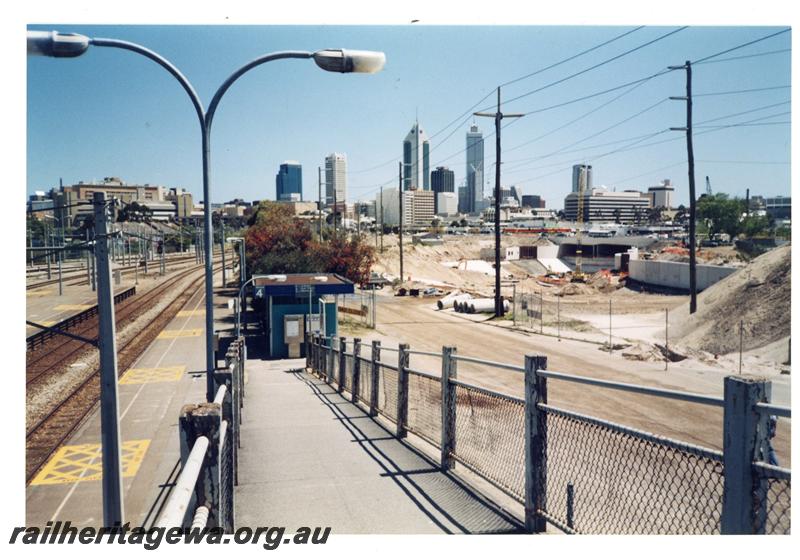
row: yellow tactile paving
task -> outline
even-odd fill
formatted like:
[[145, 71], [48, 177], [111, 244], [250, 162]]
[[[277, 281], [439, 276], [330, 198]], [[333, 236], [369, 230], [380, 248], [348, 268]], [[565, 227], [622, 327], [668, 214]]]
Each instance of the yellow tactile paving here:
[[196, 329], [174, 330], [165, 330], [160, 333], [157, 338], [162, 339], [170, 339], [177, 338], [194, 337], [201, 336], [204, 332], [202, 328]]
[[[100, 480], [102, 476], [102, 453], [100, 444], [83, 444], [81, 445], [69, 445], [59, 448], [50, 460], [32, 481], [30, 485], [49, 485]], [[140, 466], [151, 440], [130, 440], [122, 443], [122, 477], [128, 477], [135, 476]]]
[[26, 291], [26, 296], [31, 296], [38, 297], [45, 296], [49, 295], [53, 293], [53, 290], [45, 289], [32, 289]]
[[62, 304], [52, 308], [56, 311], [83, 311], [93, 306], [90, 304]]
[[196, 310], [184, 310], [180, 311], [175, 315], [178, 317], [184, 317], [203, 316], [205, 315], [205, 311], [201, 309]]
[[119, 381], [120, 385], [169, 382], [176, 381], [185, 373], [186, 366], [169, 366], [167, 367], [143, 368], [132, 368], [126, 371]]

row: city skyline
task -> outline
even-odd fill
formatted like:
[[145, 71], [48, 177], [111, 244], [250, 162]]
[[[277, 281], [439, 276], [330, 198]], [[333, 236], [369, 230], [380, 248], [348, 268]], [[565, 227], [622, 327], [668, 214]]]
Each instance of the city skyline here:
[[[578, 163], [592, 164], [595, 184], [617, 189], [646, 188], [670, 176], [676, 186], [675, 204], [688, 202], [684, 136], [667, 129], [685, 124], [684, 105], [666, 98], [684, 93], [684, 72], [672, 72], [555, 110], [548, 107], [649, 76], [686, 59], [695, 60], [782, 30], [774, 27], [745, 28], [609, 27], [470, 27], [470, 36], [482, 45], [457, 56], [446, 70], [445, 89], [425, 79], [438, 64], [419, 55], [435, 41], [443, 58], [470, 43], [457, 37], [458, 27], [292, 27], [188, 27], [170, 35], [175, 26], [30, 26], [117, 37], [138, 42], [167, 56], [184, 71], [207, 103], [210, 92], [236, 66], [263, 52], [288, 48], [315, 48], [330, 44], [386, 51], [387, 69], [374, 76], [337, 80], [301, 62], [287, 62], [249, 77], [228, 94], [212, 136], [215, 148], [213, 200], [276, 198], [269, 178], [289, 153], [305, 164], [305, 199], [316, 199], [315, 169], [332, 150], [349, 154], [347, 201], [374, 199], [380, 186], [397, 185], [398, 138], [418, 114], [430, 136], [430, 170], [447, 165], [456, 172], [456, 185], [465, 181], [464, 135], [469, 130], [469, 109], [493, 109], [493, 87], [520, 78], [503, 86], [504, 110], [528, 113], [503, 132], [503, 182], [552, 201], [562, 200], [571, 189], [571, 168]], [[73, 61], [36, 59], [28, 60], [28, 194], [57, 185], [60, 177], [68, 184], [114, 174], [130, 181], [185, 188], [200, 199], [199, 144], [190, 105], [168, 75], [149, 61], [97, 49]], [[719, 57], [721, 63], [694, 66], [696, 184], [709, 174], [714, 191], [743, 196], [746, 188], [765, 196], [790, 195], [788, 100], [790, 32]], [[209, 72], [202, 71], [185, 46], [198, 38], [209, 43]], [[654, 43], [558, 85], [546, 86], [650, 41]], [[485, 155], [483, 190], [488, 194], [493, 186], [494, 149], [488, 146]], [[531, 77], [524, 76], [627, 33], [599, 49]], [[532, 62], [524, 53], [538, 46], [546, 46], [547, 57]], [[483, 69], [480, 73], [458, 74], [467, 64]], [[59, 97], [50, 95], [45, 85], [59, 82]], [[291, 131], [281, 135], [269, 134], [270, 129]], [[75, 142], [62, 142], [67, 133]]]

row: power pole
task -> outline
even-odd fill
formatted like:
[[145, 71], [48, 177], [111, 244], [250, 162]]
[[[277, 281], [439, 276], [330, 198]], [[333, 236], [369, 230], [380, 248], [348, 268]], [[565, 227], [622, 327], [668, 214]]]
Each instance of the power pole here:
[[398, 191], [399, 193], [399, 255], [400, 277], [401, 283], [404, 283], [403, 256], [403, 195], [404, 195], [402, 182], [403, 180], [403, 163], [399, 161]]
[[337, 224], [338, 212], [338, 206], [337, 195], [335, 186], [334, 185], [333, 194], [334, 207], [333, 214], [334, 233], [334, 237], [338, 236]]
[[383, 187], [380, 187], [380, 201], [381, 199], [380, 208], [380, 252], [383, 253], [384, 249], [383, 238], [384, 240], [384, 220], [383, 191]]
[[318, 166], [318, 228], [319, 242], [322, 243], [322, 168]]
[[221, 216], [220, 221], [220, 242], [222, 257], [222, 286], [224, 289], [227, 285], [226, 281], [225, 260], [225, 232], [224, 221]]
[[99, 332], [98, 346], [100, 355], [101, 415], [101, 423], [103, 510], [104, 526], [123, 525], [123, 503], [117, 379], [117, 365], [114, 310], [108, 249], [109, 228], [107, 222], [107, 212], [105, 192], [97, 192], [93, 194], [95, 230], [95, 249], [97, 273], [98, 316]]
[[694, 158], [692, 136], [692, 81], [691, 62], [687, 60], [683, 66], [669, 66], [670, 70], [686, 69], [686, 97], [670, 96], [670, 100], [681, 100], [686, 102], [686, 127], [673, 127], [669, 130], [686, 131], [688, 165], [690, 209], [689, 222], [689, 240], [690, 250], [689, 255], [690, 307], [690, 314], [695, 313], [697, 308], [696, 269], [696, 235], [695, 231], [696, 213]]
[[497, 89], [497, 111], [494, 113], [475, 112], [475, 116], [493, 117], [495, 121], [496, 149], [496, 164], [494, 202], [495, 210], [494, 216], [495, 234], [495, 317], [501, 318], [504, 314], [501, 290], [500, 244], [500, 192], [501, 170], [501, 124], [503, 118], [515, 118], [525, 116], [521, 113], [511, 113], [503, 114], [501, 111], [501, 99], [500, 86]]

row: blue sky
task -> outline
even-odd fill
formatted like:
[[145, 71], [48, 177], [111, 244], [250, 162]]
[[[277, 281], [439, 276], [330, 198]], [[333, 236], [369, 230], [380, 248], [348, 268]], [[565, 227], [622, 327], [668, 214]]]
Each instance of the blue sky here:
[[[380, 184], [395, 185], [403, 138], [417, 116], [432, 140], [431, 164], [453, 168], [458, 185], [465, 177], [464, 136], [471, 119], [465, 116], [444, 128], [488, 94], [475, 109], [491, 110], [496, 86], [545, 67], [635, 28], [628, 27], [504, 26], [89, 26], [58, 24], [28, 27], [70, 31], [137, 42], [166, 56], [184, 72], [207, 105], [218, 85], [237, 67], [264, 52], [342, 47], [385, 51], [388, 60], [384, 71], [375, 75], [341, 75], [322, 72], [311, 61], [276, 61], [251, 71], [231, 88], [219, 107], [212, 132], [212, 200], [275, 198], [275, 174], [283, 160], [299, 160], [303, 166], [304, 197], [316, 199], [318, 168], [327, 152], [345, 152], [348, 157], [348, 200], [373, 199]], [[685, 72], [670, 72], [639, 85], [555, 109], [541, 109], [654, 74], [667, 67], [706, 56], [780, 30], [774, 27], [690, 27], [611, 63], [503, 106], [504, 111], [529, 113], [503, 130], [503, 184], [520, 184], [524, 193], [544, 196], [549, 207], [560, 208], [570, 187], [572, 163], [585, 162], [594, 166], [594, 182], [619, 189], [642, 188], [671, 177], [679, 204], [688, 201], [684, 133], [661, 131], [685, 124], [685, 104], [665, 98], [685, 93]], [[92, 48], [79, 59], [27, 58], [27, 193], [73, 182], [118, 176], [129, 182], [185, 187], [201, 198], [200, 129], [186, 94], [166, 71], [139, 55], [114, 49]], [[718, 130], [700, 127], [712, 125], [790, 121], [790, 88], [736, 94], [697, 96], [694, 105], [697, 192], [703, 192], [705, 176], [710, 176], [713, 190], [743, 196], [746, 188], [763, 195], [790, 195], [790, 125], [735, 126]], [[769, 55], [694, 66], [694, 93], [701, 94], [789, 85], [791, 52], [780, 52]], [[586, 55], [504, 87], [503, 99], [513, 99], [664, 35], [678, 27], [645, 27]], [[791, 33], [786, 33], [718, 58], [726, 58], [791, 48]], [[486, 140], [487, 180], [493, 181], [494, 138]], [[600, 156], [640, 139], [640, 148]], [[494, 127], [490, 118], [477, 120], [485, 133]], [[571, 125], [567, 123], [597, 109]]]

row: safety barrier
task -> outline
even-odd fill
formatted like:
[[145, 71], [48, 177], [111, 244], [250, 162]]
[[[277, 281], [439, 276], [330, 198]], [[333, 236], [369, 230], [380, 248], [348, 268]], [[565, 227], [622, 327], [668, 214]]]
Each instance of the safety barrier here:
[[[527, 356], [522, 366], [457, 355], [456, 347], [444, 347], [441, 353], [414, 351], [404, 344], [389, 349], [374, 340], [369, 348], [355, 338], [352, 355], [346, 351], [347, 340], [313, 336], [307, 364], [313, 373], [342, 391], [348, 389], [354, 402], [393, 421], [399, 439], [411, 433], [439, 449], [442, 470], [463, 466], [524, 506], [526, 529], [542, 533], [548, 523], [568, 533], [681, 534], [790, 534], [791, 470], [775, 466], [771, 443], [778, 417], [791, 418], [791, 409], [769, 404], [770, 383], [762, 379], [726, 376], [724, 398], [609, 381], [548, 370], [545, 356]], [[547, 404], [548, 382], [583, 384], [724, 409], [724, 449], [707, 448]], [[524, 375], [525, 397], [513, 396], [458, 380], [458, 363], [474, 368], [500, 368]], [[411, 355], [437, 358], [442, 371], [438, 374], [410, 366]], [[327, 367], [334, 348], [339, 348], [339, 375], [335, 377]], [[389, 351], [396, 353], [396, 360], [384, 357]]]
[[225, 355], [225, 367], [214, 371], [216, 389], [214, 402], [184, 406], [180, 413], [179, 426], [182, 469], [160, 516], [156, 523], [157, 527], [220, 527], [227, 533], [233, 532], [235, 526], [234, 509], [234, 486], [238, 484], [238, 451], [240, 447], [240, 436], [241, 414], [245, 393], [244, 338], [240, 337], [232, 342]]
[[[27, 351], [32, 351], [35, 347], [43, 345], [46, 341], [58, 335], [57, 331], [67, 331], [73, 327], [93, 316], [97, 315], [97, 304], [50, 326], [46, 329], [41, 330], [26, 338], [27, 347]], [[119, 293], [114, 296], [114, 303], [116, 304], [136, 294], [136, 288], [132, 287]]]

